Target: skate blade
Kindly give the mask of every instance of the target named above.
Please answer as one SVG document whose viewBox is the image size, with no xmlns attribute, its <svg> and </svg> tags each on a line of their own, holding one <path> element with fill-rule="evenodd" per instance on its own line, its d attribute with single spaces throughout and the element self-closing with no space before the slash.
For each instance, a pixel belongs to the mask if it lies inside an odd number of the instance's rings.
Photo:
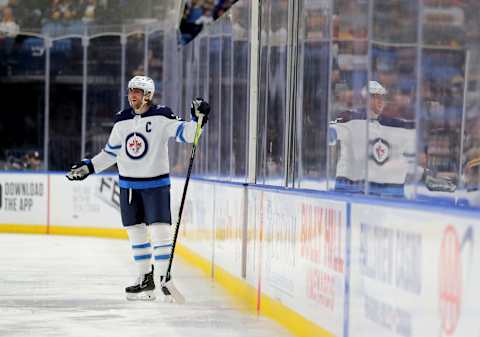
<svg viewBox="0 0 480 337">
<path fill-rule="evenodd" d="M 179 291 L 175 286 L 171 280 L 166 283 L 162 285 L 162 291 L 166 298 L 167 299 L 168 299 L 171 303 L 173 299 L 173 302 L 180 304 L 184 304 L 186 302 L 185 298 Z"/>
<path fill-rule="evenodd" d="M 153 291 L 143 291 L 145 292 L 137 293 L 127 293 L 127 297 L 126 295 L 127 300 L 132 301 L 153 301 L 156 299 L 155 295 Z"/>
</svg>

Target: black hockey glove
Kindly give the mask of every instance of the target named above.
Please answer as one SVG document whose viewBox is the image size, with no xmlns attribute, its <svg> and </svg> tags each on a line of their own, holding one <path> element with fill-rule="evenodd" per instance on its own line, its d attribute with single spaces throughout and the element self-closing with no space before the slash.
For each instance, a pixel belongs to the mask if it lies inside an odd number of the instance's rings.
<svg viewBox="0 0 480 337">
<path fill-rule="evenodd" d="M 426 186 L 428 190 L 436 192 L 453 192 L 456 190 L 457 186 L 456 182 L 450 178 L 438 176 L 430 170 L 426 169 L 423 178 Z"/>
<path fill-rule="evenodd" d="M 203 115 L 202 123 L 202 127 L 206 124 L 208 120 L 208 116 L 210 112 L 210 105 L 205 101 L 201 98 L 196 98 L 196 99 L 192 101 L 191 108 L 191 112 L 192 120 L 197 121 L 200 115 Z"/>
<path fill-rule="evenodd" d="M 82 180 L 86 178 L 90 174 L 94 173 L 94 168 L 92 163 L 90 160 L 84 159 L 84 160 L 71 166 L 69 173 L 66 175 L 67 179 L 71 180 Z"/>
</svg>

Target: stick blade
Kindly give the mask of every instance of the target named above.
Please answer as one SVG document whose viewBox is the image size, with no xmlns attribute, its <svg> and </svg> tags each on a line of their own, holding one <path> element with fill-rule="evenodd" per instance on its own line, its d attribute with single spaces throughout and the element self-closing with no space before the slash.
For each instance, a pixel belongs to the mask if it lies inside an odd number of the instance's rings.
<svg viewBox="0 0 480 337">
<path fill-rule="evenodd" d="M 161 289 L 164 295 L 167 296 L 171 296 L 172 299 L 173 297 L 174 302 L 180 304 L 185 304 L 186 301 L 185 298 L 175 286 L 172 280 L 169 280 L 169 281 L 162 285 Z"/>
</svg>

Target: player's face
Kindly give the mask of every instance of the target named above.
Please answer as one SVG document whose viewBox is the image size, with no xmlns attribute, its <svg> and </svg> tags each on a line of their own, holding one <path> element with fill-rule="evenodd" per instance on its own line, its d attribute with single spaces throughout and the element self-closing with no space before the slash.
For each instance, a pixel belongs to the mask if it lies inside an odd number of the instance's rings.
<svg viewBox="0 0 480 337">
<path fill-rule="evenodd" d="M 370 95 L 370 102 L 371 108 L 377 115 L 381 114 L 384 108 L 385 104 L 384 96 L 382 95 L 381 95 L 374 94 Z"/>
<path fill-rule="evenodd" d="M 143 90 L 134 88 L 135 89 L 129 89 L 128 94 L 128 99 L 131 107 L 136 110 L 140 109 L 142 105 L 143 99 Z"/>
</svg>

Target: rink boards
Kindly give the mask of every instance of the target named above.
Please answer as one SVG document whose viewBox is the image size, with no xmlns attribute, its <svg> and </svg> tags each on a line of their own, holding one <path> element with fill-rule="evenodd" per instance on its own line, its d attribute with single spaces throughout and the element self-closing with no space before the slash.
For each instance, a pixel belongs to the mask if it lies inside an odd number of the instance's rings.
<svg viewBox="0 0 480 337">
<path fill-rule="evenodd" d="M 383 202 L 362 198 L 344 198 L 326 193 L 303 193 L 285 190 L 191 180 L 180 229 L 180 253 L 216 280 L 251 308 L 280 322 L 298 336 L 383 336 L 388 337 L 459 336 L 480 337 L 479 305 L 480 263 L 479 212 L 462 212 L 431 207 L 421 210 L 405 203 Z M 116 176 L 96 175 L 78 183 L 69 183 L 62 174 L 6 174 L 0 174 L 0 231 L 102 236 L 125 238 L 125 233 L 120 224 L 118 182 Z M 176 221 L 184 180 L 172 179 L 172 217 Z"/>
</svg>

